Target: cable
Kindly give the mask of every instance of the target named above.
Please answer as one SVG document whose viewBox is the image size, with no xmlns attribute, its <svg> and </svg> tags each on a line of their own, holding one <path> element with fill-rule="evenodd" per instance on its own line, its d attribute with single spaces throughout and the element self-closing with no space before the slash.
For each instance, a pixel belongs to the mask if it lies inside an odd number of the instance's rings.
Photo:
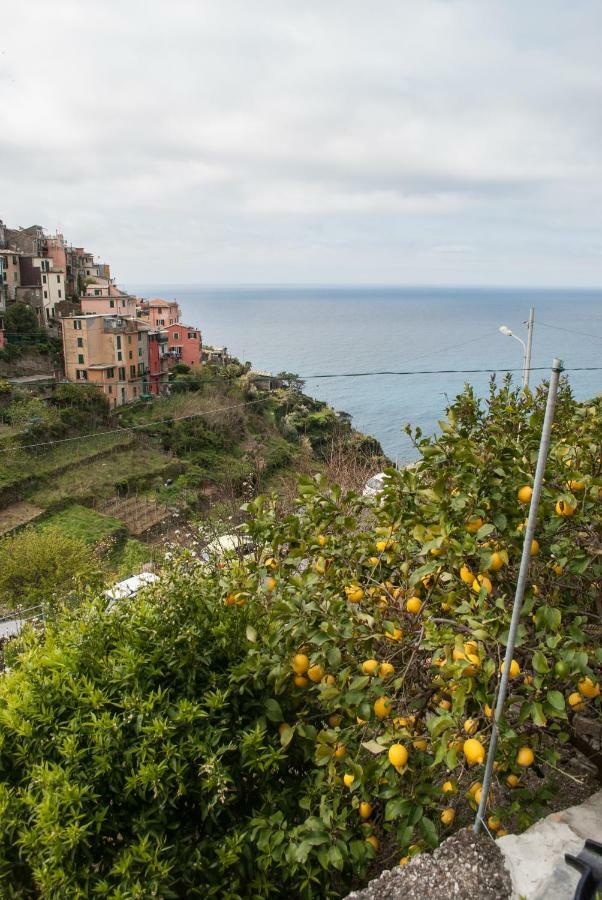
<svg viewBox="0 0 602 900">
<path fill-rule="evenodd" d="M 452 369 L 430 370 L 411 370 L 399 371 L 387 370 L 367 372 L 335 373 L 330 373 L 298 376 L 304 380 L 338 378 L 345 378 L 379 376 L 405 376 L 433 374 L 437 375 L 450 374 L 487 374 L 521 372 L 525 371 L 521 368 L 481 369 Z M 592 371 L 602 371 L 602 366 L 593 366 L 591 367 L 579 367 L 563 368 L 563 372 Z M 549 371 L 549 366 L 530 367 L 529 372 Z"/>
<path fill-rule="evenodd" d="M 261 403 L 272 399 L 271 395 L 250 401 L 187 415 L 149 421 L 149 422 L 116 428 L 109 431 L 91 433 L 60 439 L 0 449 L 0 453 L 14 452 L 14 450 L 28 449 L 66 443 L 93 437 L 112 435 L 156 426 L 162 424 L 192 419 Z"/>
<path fill-rule="evenodd" d="M 602 335 L 593 334 L 589 334 L 585 332 L 579 331 L 574 329 L 566 328 L 562 326 L 555 325 L 538 320 L 536 324 L 546 327 L 586 337 L 595 339 L 602 340 Z"/>
</svg>

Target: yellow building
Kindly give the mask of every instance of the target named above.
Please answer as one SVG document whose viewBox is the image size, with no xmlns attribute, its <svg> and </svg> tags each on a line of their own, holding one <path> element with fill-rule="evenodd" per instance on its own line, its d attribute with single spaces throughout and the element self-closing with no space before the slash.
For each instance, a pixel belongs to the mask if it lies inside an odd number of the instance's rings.
<svg viewBox="0 0 602 900">
<path fill-rule="evenodd" d="M 101 388 L 113 406 L 133 401 L 148 391 L 149 351 L 148 333 L 150 329 L 148 325 L 133 318 L 97 314 L 66 317 L 62 321 L 65 373 L 68 381 L 92 383 Z"/>
</svg>

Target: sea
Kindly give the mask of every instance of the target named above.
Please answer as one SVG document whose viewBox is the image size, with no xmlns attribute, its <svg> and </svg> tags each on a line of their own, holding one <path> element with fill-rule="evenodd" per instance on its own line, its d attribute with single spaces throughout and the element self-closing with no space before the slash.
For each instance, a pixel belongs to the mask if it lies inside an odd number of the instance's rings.
<svg viewBox="0 0 602 900">
<path fill-rule="evenodd" d="M 523 349 L 518 341 L 499 332 L 503 324 L 525 341 L 529 309 L 534 308 L 531 387 L 548 377 L 554 356 L 563 360 L 575 396 L 581 400 L 602 392 L 602 371 L 575 371 L 602 365 L 602 290 L 491 288 L 260 286 L 223 286 L 160 284 L 127 284 L 126 289 L 140 296 L 176 299 L 181 305 L 183 322 L 201 328 L 205 344 L 224 346 L 235 356 L 261 370 L 295 372 L 305 380 L 305 392 L 351 414 L 355 428 L 376 437 L 389 457 L 401 465 L 416 456 L 403 425 L 420 426 L 425 434 L 435 433 L 448 405 L 468 381 L 480 395 L 487 395 L 490 372 L 461 370 L 498 370 L 497 379 L 509 368 L 520 385 Z M 371 374 L 386 371 L 416 374 Z"/>
</svg>

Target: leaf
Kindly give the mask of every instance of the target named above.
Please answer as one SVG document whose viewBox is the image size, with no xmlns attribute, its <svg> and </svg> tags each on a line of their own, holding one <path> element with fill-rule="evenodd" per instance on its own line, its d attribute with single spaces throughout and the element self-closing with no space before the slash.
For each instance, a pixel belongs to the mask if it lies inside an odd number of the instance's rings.
<svg viewBox="0 0 602 900">
<path fill-rule="evenodd" d="M 290 743 L 294 735 L 295 730 L 294 727 L 287 725 L 282 731 L 280 735 L 280 742 L 283 747 L 287 747 Z"/>
<path fill-rule="evenodd" d="M 341 653 L 338 647 L 332 647 L 328 649 L 327 656 L 328 664 L 333 668 L 337 668 L 341 662 Z"/>
<path fill-rule="evenodd" d="M 563 695 L 560 691 L 555 690 L 551 690 L 547 692 L 547 701 L 556 711 L 563 712 L 565 709 L 565 699 Z"/>
<path fill-rule="evenodd" d="M 386 748 L 379 744 L 374 740 L 369 740 L 371 741 L 362 742 L 361 746 L 373 754 L 376 755 L 380 754 L 386 751 Z"/>
<path fill-rule="evenodd" d="M 406 799 L 400 799 L 398 798 L 387 801 L 385 809 L 385 821 L 391 821 L 406 816 L 411 807 L 411 802 Z"/>
<path fill-rule="evenodd" d="M 329 855 L 329 861 L 334 868 L 340 871 L 342 870 L 344 862 L 342 853 L 336 845 L 330 846 L 328 857 Z"/>
<path fill-rule="evenodd" d="M 279 703 L 275 699 L 271 698 L 265 701 L 265 705 L 266 715 L 269 720 L 273 722 L 282 722 L 284 717 Z"/>
<path fill-rule="evenodd" d="M 547 660 L 545 656 L 542 652 L 538 650 L 533 655 L 532 660 L 533 670 L 539 674 L 545 674 L 549 672 L 549 665 Z"/>
<path fill-rule="evenodd" d="M 539 727 L 543 727 L 547 724 L 547 720 L 544 714 L 542 704 L 538 702 L 531 703 L 531 717 L 535 725 Z"/>
<path fill-rule="evenodd" d="M 247 640 L 253 643 L 257 642 L 257 632 L 255 628 L 250 625 L 247 625 L 246 630 L 246 634 Z"/>
<path fill-rule="evenodd" d="M 423 816 L 419 822 L 419 826 L 421 829 L 428 844 L 433 848 L 437 847 L 439 842 L 437 830 L 433 822 L 427 817 Z"/>
<path fill-rule="evenodd" d="M 495 526 L 490 523 L 487 523 L 480 527 L 475 536 L 476 540 L 479 541 L 486 537 L 490 534 L 495 530 Z"/>
</svg>

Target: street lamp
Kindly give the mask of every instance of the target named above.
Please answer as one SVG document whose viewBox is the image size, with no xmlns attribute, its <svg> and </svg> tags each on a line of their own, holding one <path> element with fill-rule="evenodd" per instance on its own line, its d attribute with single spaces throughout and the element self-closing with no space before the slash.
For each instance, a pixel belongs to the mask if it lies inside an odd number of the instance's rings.
<svg viewBox="0 0 602 900">
<path fill-rule="evenodd" d="M 528 336 L 526 345 L 522 339 L 513 333 L 513 331 L 504 325 L 500 326 L 499 330 L 504 336 L 511 337 L 520 342 L 523 348 L 523 387 L 528 387 L 529 383 L 529 376 L 531 356 L 532 335 L 534 320 L 534 309 L 531 307 L 529 319 L 527 323 Z"/>
</svg>

